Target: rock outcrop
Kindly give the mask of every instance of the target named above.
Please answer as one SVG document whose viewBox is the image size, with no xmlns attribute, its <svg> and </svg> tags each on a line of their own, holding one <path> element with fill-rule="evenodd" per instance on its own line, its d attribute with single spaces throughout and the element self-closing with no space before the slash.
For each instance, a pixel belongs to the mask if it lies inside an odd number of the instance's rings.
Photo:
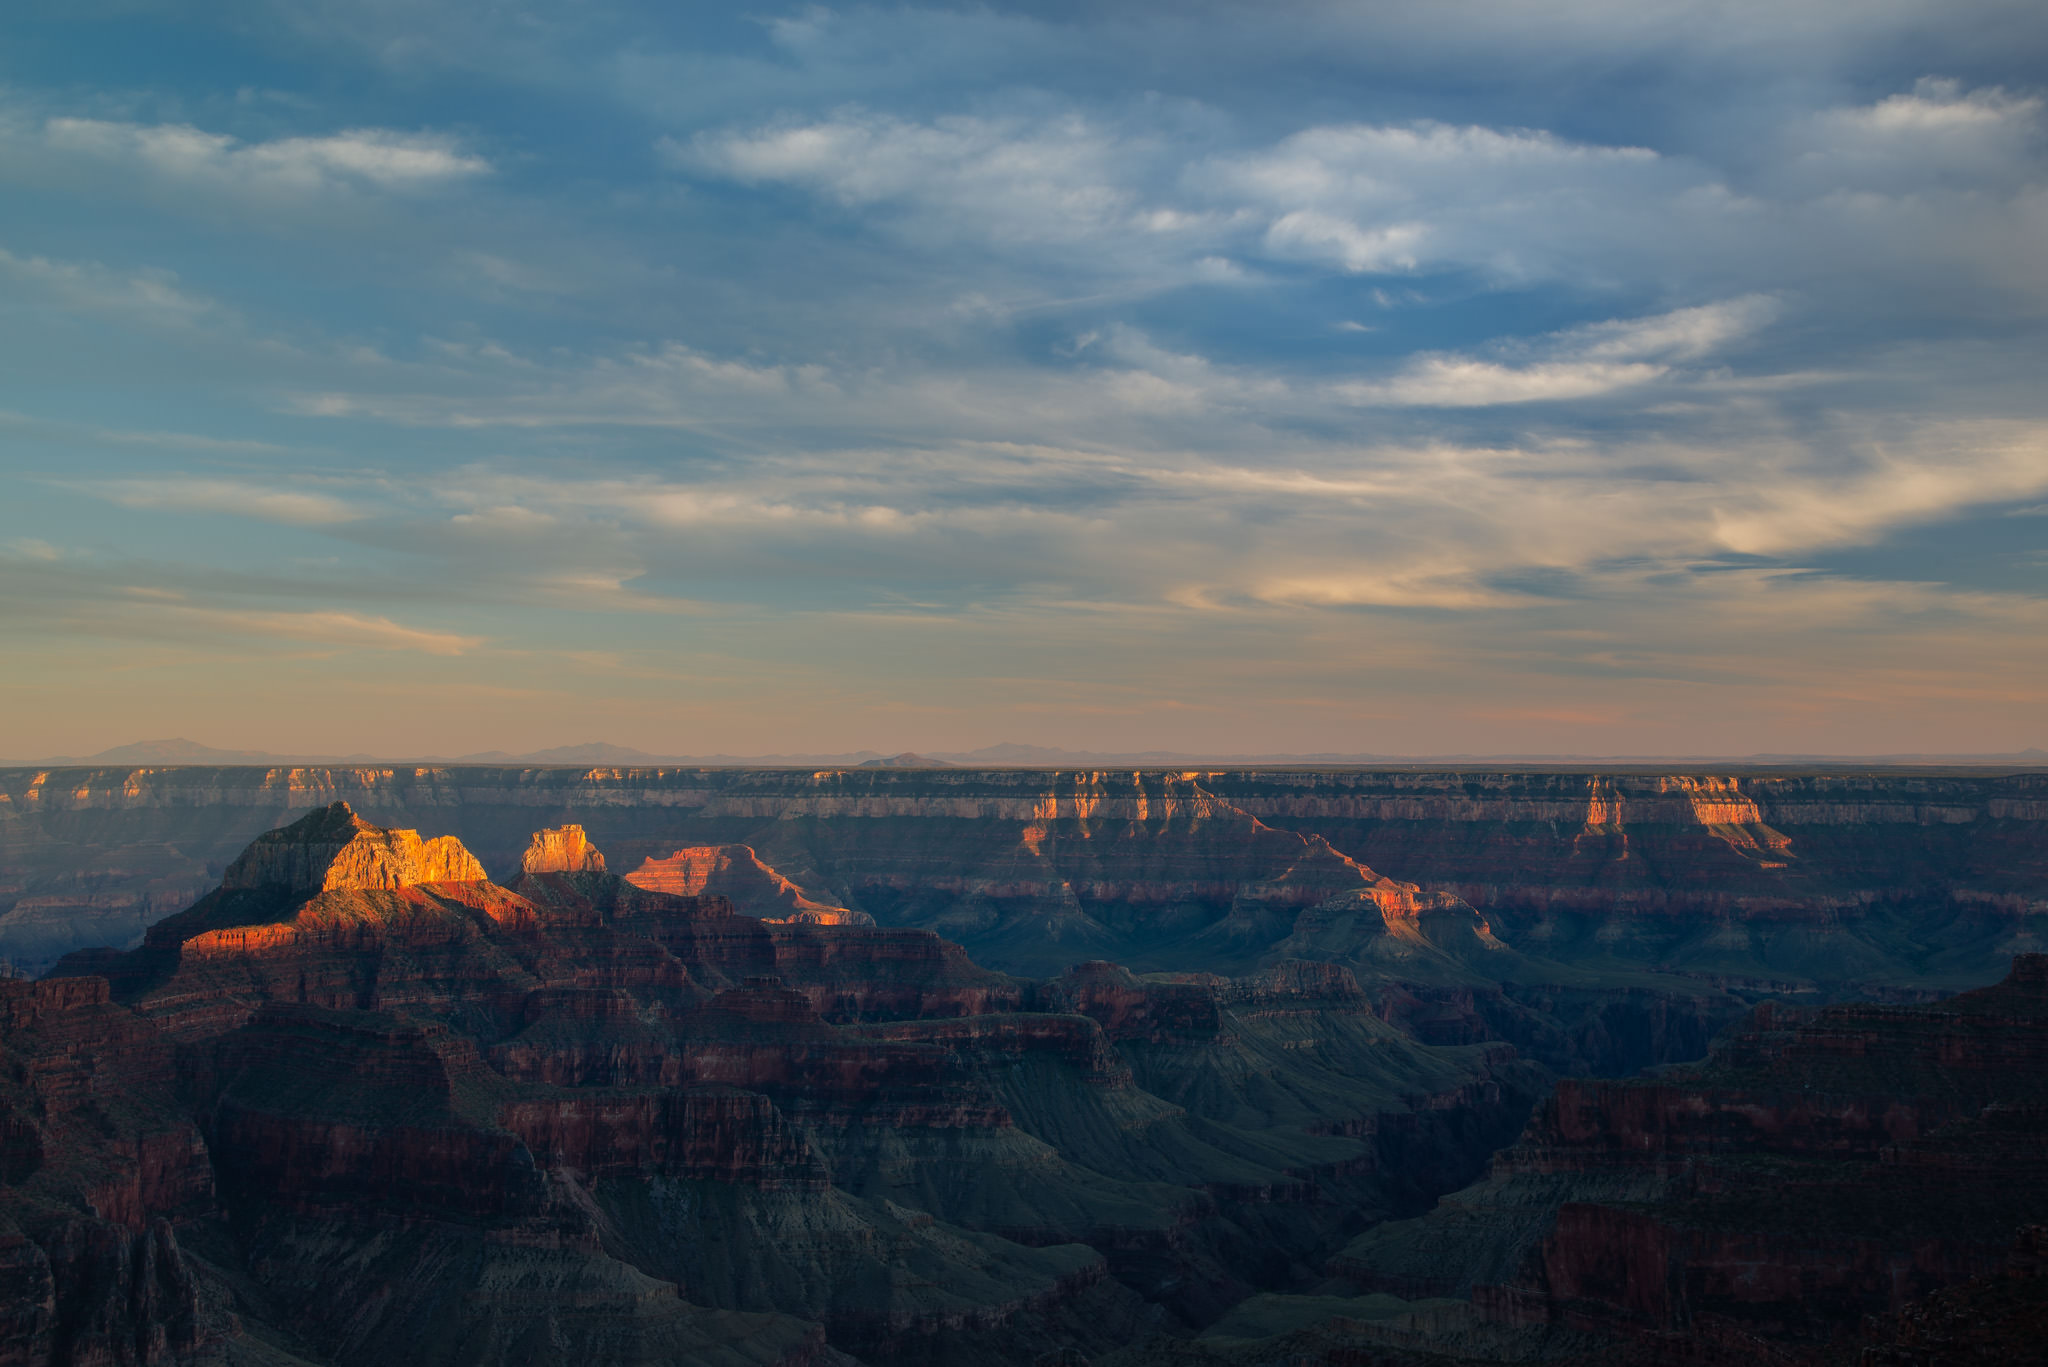
<svg viewBox="0 0 2048 1367">
<path fill-rule="evenodd" d="M 481 881 L 486 877 L 482 865 L 451 835 L 423 841 L 416 830 L 379 828 L 361 819 L 345 801 L 338 801 L 283 828 L 261 836 L 227 868 L 220 886 L 225 890 L 306 894 L 345 890 L 396 890 L 432 883 Z"/>
<path fill-rule="evenodd" d="M 606 872 L 604 858 L 588 841 L 581 825 L 567 825 L 536 831 L 521 860 L 520 871 L 529 874 L 573 874 Z"/>
<path fill-rule="evenodd" d="M 723 896 L 746 914 L 764 919 L 820 925 L 874 925 L 873 917 L 829 902 L 817 900 L 785 876 L 763 863 L 750 845 L 684 847 L 660 858 L 650 856 L 625 879 L 643 889 L 685 896 Z"/>
</svg>

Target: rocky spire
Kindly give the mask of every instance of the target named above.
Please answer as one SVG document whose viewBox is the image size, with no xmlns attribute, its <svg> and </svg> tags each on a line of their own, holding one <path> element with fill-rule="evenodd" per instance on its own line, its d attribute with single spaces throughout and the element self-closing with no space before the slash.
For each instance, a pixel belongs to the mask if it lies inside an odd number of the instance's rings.
<svg viewBox="0 0 2048 1367">
<path fill-rule="evenodd" d="M 346 802 L 336 802 L 289 825 L 258 836 L 227 870 L 221 886 L 225 889 L 267 889 L 309 894 L 340 889 L 398 889 L 424 883 L 485 880 L 486 874 L 479 862 L 451 835 L 423 841 L 416 830 L 379 828 L 357 816 Z"/>
<path fill-rule="evenodd" d="M 603 855 L 589 844 L 583 827 L 574 824 L 534 832 L 522 859 L 522 871 L 531 874 L 558 873 L 603 873 L 606 867 Z"/>
</svg>

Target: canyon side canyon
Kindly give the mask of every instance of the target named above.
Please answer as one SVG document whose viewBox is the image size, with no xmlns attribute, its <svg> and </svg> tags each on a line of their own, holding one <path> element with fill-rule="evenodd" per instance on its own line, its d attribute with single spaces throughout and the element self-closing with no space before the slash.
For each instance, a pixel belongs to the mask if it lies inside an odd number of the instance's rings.
<svg viewBox="0 0 2048 1367">
<path fill-rule="evenodd" d="M 1346 1367 L 1494 1362 L 1918 1365 L 2039 1361 L 2048 1331 L 2048 772 L 742 770 L 388 767 L 0 769 L 0 1123 L 0 1367 L 31 1364 L 974 1364 L 978 1367 Z"/>
</svg>

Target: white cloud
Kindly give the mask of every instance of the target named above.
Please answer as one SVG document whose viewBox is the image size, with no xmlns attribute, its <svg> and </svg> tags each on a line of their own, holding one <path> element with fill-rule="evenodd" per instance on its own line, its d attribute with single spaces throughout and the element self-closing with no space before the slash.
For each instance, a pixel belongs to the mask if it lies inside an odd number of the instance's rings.
<svg viewBox="0 0 2048 1367">
<path fill-rule="evenodd" d="M 1415 269 L 1428 229 L 1421 223 L 1399 223 L 1367 230 L 1345 219 L 1313 210 L 1294 210 L 1276 219 L 1265 234 L 1265 243 L 1276 255 L 1334 259 L 1345 271 L 1353 273 L 1410 270 Z"/>
<path fill-rule="evenodd" d="M 1429 356 L 1411 363 L 1391 381 L 1336 386 L 1336 393 L 1354 403 L 1448 407 L 1477 407 L 1590 398 L 1643 384 L 1667 374 L 1667 367 L 1643 363 L 1579 362 L 1545 362 L 1513 366 L 1461 357 Z"/>
<path fill-rule="evenodd" d="M 1498 283 L 1561 280 L 1607 288 L 1653 278 L 1672 288 L 1761 293 L 1831 278 L 1860 291 L 1872 270 L 1940 274 L 1944 256 L 1987 275 L 2025 273 L 2044 253 L 2029 237 L 2043 210 L 2026 208 L 2024 186 L 2040 184 L 2040 99 L 1926 79 L 1912 89 L 1857 108 L 1793 115 L 1743 149 L 1741 178 L 1696 157 L 1579 141 L 1546 130 L 1428 122 L 1309 126 L 1258 149 L 1219 150 L 1219 126 L 1178 127 L 1141 111 L 1114 119 L 1042 112 L 913 120 L 862 111 L 662 141 L 670 162 L 694 174 L 810 191 L 880 229 L 925 245 L 974 243 L 1027 257 L 1086 243 L 1089 253 L 1062 265 L 1145 292 L 1204 278 L 1212 261 L 1307 263 L 1350 274 L 1471 270 Z"/>
<path fill-rule="evenodd" d="M 365 186 L 388 190 L 417 189 L 477 177 L 492 170 L 489 161 L 463 150 L 447 135 L 368 128 L 349 129 L 332 135 L 249 142 L 182 124 L 152 124 L 60 117 L 45 122 L 42 135 L 50 147 L 66 155 L 130 167 L 168 180 L 271 192 L 306 193 L 346 186 Z"/>
<path fill-rule="evenodd" d="M 916 213 L 900 225 L 916 236 L 940 238 L 966 234 L 1011 243 L 1064 243 L 1097 237 L 1107 232 L 1170 233 L 1186 229 L 1193 221 L 1164 207 L 1149 211 L 1130 179 L 1147 150 L 1073 115 L 1039 121 L 952 116 L 924 123 L 850 110 L 825 121 L 698 135 L 687 143 L 665 138 L 658 147 L 680 169 L 755 184 L 780 183 L 813 190 L 850 209 L 884 205 Z"/>
<path fill-rule="evenodd" d="M 1911 93 L 1894 94 L 1866 108 L 1842 111 L 1832 116 L 1836 121 L 1884 135 L 1972 132 L 2034 122 L 2044 105 L 2040 98 L 2015 96 L 1998 87 L 1965 91 L 1955 79 L 1922 78 Z"/>
<path fill-rule="evenodd" d="M 1591 360 L 1698 359 L 1763 328 L 1781 312 L 1778 300 L 1766 295 L 1752 295 L 1643 318 L 1602 322 L 1556 334 L 1554 341 L 1559 350 Z"/>
<path fill-rule="evenodd" d="M 851 110 L 827 120 L 733 129 L 658 144 L 670 163 L 693 174 L 810 190 L 854 212 L 880 217 L 893 231 L 928 241 L 970 239 L 1013 247 L 1093 244 L 1093 264 L 1161 279 L 1198 278 L 1218 258 L 1242 254 L 1327 263 L 1350 273 L 1410 271 L 1432 264 L 1465 263 L 1516 274 L 1553 268 L 1567 234 L 1596 231 L 1630 199 L 1681 189 L 1698 172 L 1676 172 L 1645 148 L 1581 145 L 1543 131 L 1432 124 L 1315 126 L 1256 152 L 1214 154 L 1143 124 L 1115 124 L 1074 115 L 952 116 L 921 122 Z"/>
<path fill-rule="evenodd" d="M 1336 396 L 1351 404 L 1441 407 L 1478 407 L 1591 398 L 1647 384 L 1671 374 L 1676 363 L 1701 359 L 1764 326 L 1779 313 L 1777 301 L 1765 296 L 1749 296 L 1638 319 L 1613 320 L 1555 333 L 1527 344 L 1497 344 L 1496 351 L 1534 353 L 1534 359 L 1509 361 L 1450 354 L 1415 356 L 1391 380 L 1334 385 Z"/>
<path fill-rule="evenodd" d="M 1949 434 L 1950 442 L 1900 449 L 1876 448 L 1862 468 L 1831 478 L 1783 477 L 1755 487 L 1731 486 L 1717 490 L 1712 526 L 1715 540 L 1732 551 L 1762 555 L 1792 555 L 1829 546 L 1870 542 L 1891 528 L 1939 519 L 1969 507 L 2030 497 L 2048 488 L 2048 430 L 2011 428 L 1995 424 L 1958 424 Z"/>
<path fill-rule="evenodd" d="M 1787 129 L 1782 161 L 1770 179 L 1777 192 L 1792 199 L 1858 192 L 1890 198 L 1932 196 L 1948 200 L 1963 191 L 2003 200 L 2040 177 L 2043 99 L 2017 95 L 1998 87 L 1966 89 L 1954 79 L 1922 78 L 1910 92 L 1893 94 L 1869 105 L 1823 110 Z M 1958 213 L 1981 218 L 1985 205 L 1957 204 Z"/>
<path fill-rule="evenodd" d="M 1462 263 L 1515 275 L 1548 268 L 1538 258 L 1555 253 L 1561 231 L 1605 235 L 1601 220 L 1625 201 L 1667 195 L 1675 183 L 1672 169 L 1649 149 L 1577 144 L 1543 131 L 1424 122 L 1404 125 L 1331 125 L 1304 129 L 1261 151 L 1215 157 L 1189 167 L 1188 185 L 1259 216 L 1266 225 L 1263 245 L 1276 256 L 1327 263 L 1350 273 L 1408 271 L 1428 265 Z"/>
</svg>

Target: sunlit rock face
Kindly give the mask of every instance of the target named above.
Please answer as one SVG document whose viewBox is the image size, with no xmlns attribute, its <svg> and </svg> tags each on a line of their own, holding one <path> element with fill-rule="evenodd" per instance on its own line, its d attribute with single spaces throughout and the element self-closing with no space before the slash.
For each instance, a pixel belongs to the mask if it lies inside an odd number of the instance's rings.
<svg viewBox="0 0 2048 1367">
<path fill-rule="evenodd" d="M 487 876 L 481 864 L 451 835 L 423 841 L 416 830 L 380 828 L 358 817 L 346 801 L 338 801 L 283 828 L 261 836 L 225 871 L 221 886 L 227 890 L 271 890 L 309 893 L 344 890 L 396 890 L 430 883 L 483 881 Z"/>
<path fill-rule="evenodd" d="M 665 857 L 649 857 L 625 879 L 639 888 L 685 896 L 724 896 L 741 912 L 766 919 L 819 925 L 874 925 L 873 917 L 814 897 L 762 861 L 751 846 L 736 844 L 719 846 L 694 846 L 677 850 Z"/>
<path fill-rule="evenodd" d="M 590 845 L 582 825 L 568 825 L 536 831 L 521 861 L 521 872 L 534 874 L 555 873 L 559 874 L 602 873 L 606 871 L 604 856 Z"/>
</svg>

